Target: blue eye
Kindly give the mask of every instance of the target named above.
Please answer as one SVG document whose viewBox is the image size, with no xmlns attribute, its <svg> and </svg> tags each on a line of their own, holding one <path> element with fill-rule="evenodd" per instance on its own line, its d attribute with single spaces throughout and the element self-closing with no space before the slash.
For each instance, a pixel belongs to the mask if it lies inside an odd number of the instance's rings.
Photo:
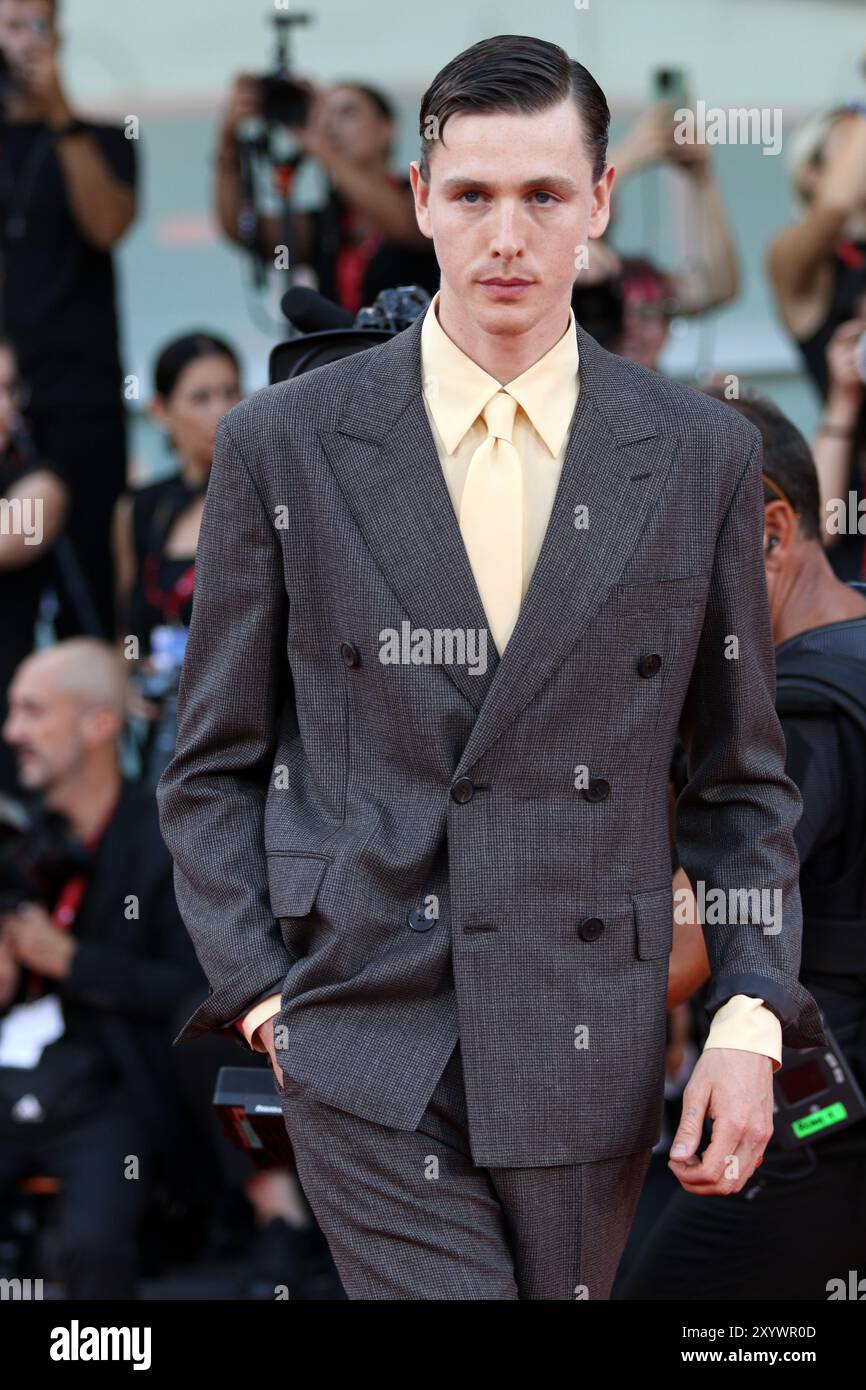
<svg viewBox="0 0 866 1390">
<path fill-rule="evenodd" d="M 468 190 L 461 194 L 461 200 L 467 198 L 477 198 L 480 196 L 477 190 Z"/>
</svg>

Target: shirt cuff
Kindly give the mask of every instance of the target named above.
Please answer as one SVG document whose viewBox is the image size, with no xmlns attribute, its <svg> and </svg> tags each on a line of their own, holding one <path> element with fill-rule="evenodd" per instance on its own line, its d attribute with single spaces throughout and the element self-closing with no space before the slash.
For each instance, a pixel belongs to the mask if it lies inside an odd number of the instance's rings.
<svg viewBox="0 0 866 1390">
<path fill-rule="evenodd" d="M 773 1062 L 773 1074 L 782 1068 L 782 1029 L 778 1018 L 765 1006 L 761 998 L 738 994 L 733 996 L 714 1013 L 704 1049 L 723 1047 L 756 1052 L 769 1056 Z"/>
<path fill-rule="evenodd" d="M 280 1011 L 281 1003 L 281 994 L 274 994 L 261 1001 L 246 1013 L 236 1024 L 253 1050 L 264 1052 L 268 1051 L 261 1042 L 253 1037 L 256 1029 L 263 1023 Z"/>
</svg>

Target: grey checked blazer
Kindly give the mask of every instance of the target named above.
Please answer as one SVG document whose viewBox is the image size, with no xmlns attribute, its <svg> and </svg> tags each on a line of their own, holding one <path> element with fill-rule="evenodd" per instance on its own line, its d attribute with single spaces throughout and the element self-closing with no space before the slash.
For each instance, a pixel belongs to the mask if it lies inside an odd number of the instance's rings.
<svg viewBox="0 0 866 1390">
<path fill-rule="evenodd" d="M 193 613 L 180 691 L 178 748 L 157 789 L 162 832 L 174 857 L 177 900 L 212 990 L 174 1041 L 225 1028 L 265 993 L 282 990 L 280 1059 L 287 1076 L 313 1098 L 390 1127 L 414 1129 L 459 1035 L 475 1162 L 489 1166 L 536 1166 L 599 1160 L 654 1144 L 660 1129 L 672 899 L 666 804 L 669 763 L 678 727 L 688 752 L 690 780 L 678 803 L 678 852 L 692 882 L 723 889 L 780 888 L 785 925 L 776 936 L 755 925 L 707 926 L 711 1012 L 735 992 L 761 996 L 781 1020 L 787 1046 L 822 1044 L 820 1014 L 798 980 L 802 921 L 793 830 L 803 805 L 784 769 L 784 740 L 774 707 L 775 666 L 762 560 L 761 446 L 756 430 L 724 405 L 607 353 L 578 328 L 581 386 L 549 527 L 515 628 L 501 659 L 488 636 L 486 671 L 453 661 L 387 664 L 379 658 L 384 630 L 486 630 L 485 617 L 421 400 L 420 319 L 389 342 L 254 394 L 222 420 L 199 540 Z M 725 657 L 728 635 L 739 638 L 739 658 Z M 591 785 L 576 790 L 577 767 L 587 768 Z"/>
</svg>

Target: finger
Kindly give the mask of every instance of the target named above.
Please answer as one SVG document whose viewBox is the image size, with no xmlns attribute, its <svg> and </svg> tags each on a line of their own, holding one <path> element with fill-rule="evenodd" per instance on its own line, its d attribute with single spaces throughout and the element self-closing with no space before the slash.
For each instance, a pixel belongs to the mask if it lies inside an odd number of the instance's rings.
<svg viewBox="0 0 866 1390">
<path fill-rule="evenodd" d="M 700 1141 L 708 1098 L 705 1092 L 687 1086 L 683 1094 L 683 1107 L 681 1119 L 670 1150 L 670 1156 L 681 1161 L 688 1159 L 696 1153 Z"/>
<path fill-rule="evenodd" d="M 733 1165 L 735 1172 L 739 1164 L 733 1164 L 744 1135 L 744 1126 L 726 1117 L 714 1119 L 710 1143 L 698 1162 L 677 1175 L 688 1190 L 696 1192 L 723 1191 L 731 1190 L 725 1184 L 731 1181 L 725 1176 Z"/>
</svg>

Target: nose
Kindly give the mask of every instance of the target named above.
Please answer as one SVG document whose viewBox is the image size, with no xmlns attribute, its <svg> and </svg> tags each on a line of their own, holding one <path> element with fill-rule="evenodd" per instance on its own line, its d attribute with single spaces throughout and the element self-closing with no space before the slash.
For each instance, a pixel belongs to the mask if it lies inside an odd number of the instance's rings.
<svg viewBox="0 0 866 1390">
<path fill-rule="evenodd" d="M 519 219 L 512 200 L 504 200 L 497 211 L 493 240 L 491 246 L 491 254 L 498 259 L 508 262 L 522 255 L 523 251 L 524 239 L 518 224 Z"/>
</svg>

